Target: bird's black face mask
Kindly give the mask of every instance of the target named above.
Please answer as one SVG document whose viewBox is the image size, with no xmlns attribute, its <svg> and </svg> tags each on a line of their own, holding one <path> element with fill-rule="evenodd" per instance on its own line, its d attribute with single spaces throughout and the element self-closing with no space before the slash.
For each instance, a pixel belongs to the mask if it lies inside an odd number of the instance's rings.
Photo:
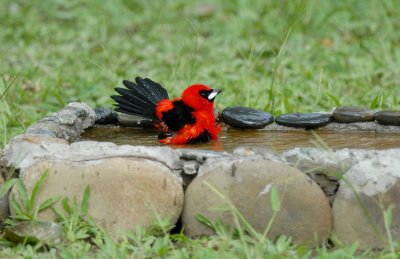
<svg viewBox="0 0 400 259">
<path fill-rule="evenodd" d="M 200 96 L 206 99 L 211 102 L 213 102 L 215 98 L 222 90 L 216 89 L 212 89 L 210 90 L 200 90 L 199 95 L 200 93 Z"/>
</svg>

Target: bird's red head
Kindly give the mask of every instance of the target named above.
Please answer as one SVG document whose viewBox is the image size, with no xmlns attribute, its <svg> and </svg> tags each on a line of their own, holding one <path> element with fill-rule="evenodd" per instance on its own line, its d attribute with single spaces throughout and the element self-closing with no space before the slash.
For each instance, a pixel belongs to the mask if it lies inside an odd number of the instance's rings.
<svg viewBox="0 0 400 259">
<path fill-rule="evenodd" d="M 221 91 L 221 90 L 209 88 L 208 86 L 199 84 L 194 84 L 196 85 L 192 85 L 185 89 L 182 95 L 182 101 L 189 106 L 195 109 L 196 110 L 206 110 L 213 109 L 213 103 L 214 99 Z"/>
</svg>

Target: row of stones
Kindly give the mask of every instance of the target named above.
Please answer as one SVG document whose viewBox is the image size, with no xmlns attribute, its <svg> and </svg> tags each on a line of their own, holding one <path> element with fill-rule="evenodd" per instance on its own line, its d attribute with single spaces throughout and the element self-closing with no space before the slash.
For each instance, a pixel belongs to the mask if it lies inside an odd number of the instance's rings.
<svg viewBox="0 0 400 259">
<path fill-rule="evenodd" d="M 161 217 L 169 217 L 174 224 L 181 215 L 186 235 L 195 236 L 214 233 L 211 229 L 196 220 L 200 213 L 212 221 L 220 220 L 228 225 L 235 225 L 235 211 L 216 211 L 211 208 L 232 204 L 256 230 L 263 233 L 274 213 L 270 202 L 272 189 L 276 188 L 281 198 L 281 207 L 268 234 L 272 238 L 283 234 L 291 236 L 296 243 L 320 244 L 324 243 L 332 227 L 337 239 L 346 244 L 358 241 L 361 248 L 384 247 L 387 242 L 382 210 L 390 207 L 397 212 L 400 206 L 397 195 L 400 187 L 400 150 L 377 151 L 343 150 L 334 152 L 322 151 L 318 149 L 298 149 L 287 151 L 281 156 L 267 150 L 238 148 L 232 154 L 198 150 L 175 150 L 165 147 L 119 146 L 111 143 L 86 141 L 69 144 L 64 140 L 40 137 L 18 136 L 5 149 L 3 163 L 17 167 L 29 191 L 42 173 L 47 170 L 49 175 L 38 197 L 39 203 L 54 195 L 72 198 L 75 194 L 80 200 L 86 186 L 90 184 L 92 191 L 90 214 L 117 239 L 124 230 L 132 231 L 140 224 L 149 227 L 155 218 L 155 212 Z M 400 215 L 393 213 L 392 238 L 400 238 L 399 228 Z M 42 220 L 54 220 L 55 216 L 52 210 L 45 210 L 39 215 Z M 338 179 L 344 179 L 338 187 Z M 11 195 L 19 195 L 14 189 Z"/>
<path fill-rule="evenodd" d="M 331 113 L 302 113 L 284 114 L 280 115 L 275 118 L 269 113 L 246 107 L 235 106 L 224 109 L 221 115 L 222 121 L 228 125 L 235 128 L 239 128 L 260 129 L 265 127 L 275 121 L 277 124 L 290 127 L 311 128 L 316 128 L 325 126 L 332 122 L 345 123 L 364 122 L 377 121 L 379 124 L 386 125 L 400 126 L 400 111 L 381 111 L 375 112 L 372 110 L 364 108 L 347 106 L 337 108 Z"/>
</svg>

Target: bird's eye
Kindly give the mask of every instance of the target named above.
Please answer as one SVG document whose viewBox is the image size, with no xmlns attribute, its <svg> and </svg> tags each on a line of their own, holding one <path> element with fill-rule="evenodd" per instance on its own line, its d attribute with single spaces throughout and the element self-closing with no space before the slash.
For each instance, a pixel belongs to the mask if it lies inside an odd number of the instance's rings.
<svg viewBox="0 0 400 259">
<path fill-rule="evenodd" d="M 207 99 L 209 94 L 210 94 L 210 91 L 208 90 L 200 90 L 199 92 L 200 96 Z"/>
</svg>

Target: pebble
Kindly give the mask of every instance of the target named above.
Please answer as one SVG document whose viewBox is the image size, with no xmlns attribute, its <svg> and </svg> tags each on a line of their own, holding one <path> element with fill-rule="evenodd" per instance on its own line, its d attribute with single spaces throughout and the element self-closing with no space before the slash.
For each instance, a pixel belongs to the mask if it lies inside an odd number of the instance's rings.
<svg viewBox="0 0 400 259">
<path fill-rule="evenodd" d="M 99 124 L 117 124 L 118 122 L 118 114 L 115 112 L 109 109 L 103 107 L 99 107 L 94 110 L 96 115 L 96 120 L 95 122 Z"/>
<path fill-rule="evenodd" d="M 285 126 L 293 127 L 310 128 L 316 128 L 324 126 L 328 124 L 332 121 L 332 117 L 331 114 L 325 113 L 294 113 L 292 114 L 283 114 L 277 117 L 275 120 L 276 123 Z"/>
<path fill-rule="evenodd" d="M 256 231 L 263 233 L 274 212 L 271 201 L 271 189 L 276 187 L 281 200 L 280 208 L 269 232 L 268 237 L 273 239 L 281 235 L 290 235 L 294 243 L 308 244 L 312 246 L 324 243 L 330 231 L 332 223 L 331 209 L 328 200 L 318 185 L 305 174 L 298 170 L 285 164 L 263 160 L 243 159 L 237 160 L 221 159 L 217 161 L 206 162 L 205 167 L 186 189 L 182 221 L 185 226 L 185 234 L 191 237 L 195 237 L 214 234 L 214 230 L 201 223 L 197 219 L 197 215 L 201 214 L 212 222 L 219 220 L 224 224 L 235 226 L 235 220 L 231 211 L 212 209 L 214 208 L 227 208 L 226 200 L 230 201 L 246 220 Z"/>
<path fill-rule="evenodd" d="M 64 238 L 63 230 L 61 226 L 55 222 L 49 221 L 22 221 L 8 228 L 6 228 L 5 232 L 4 237 L 8 240 L 15 243 L 23 243 L 36 244 L 40 242 L 52 246 L 56 245 L 61 244 Z"/>
<path fill-rule="evenodd" d="M 342 107 L 336 108 L 333 113 L 333 117 L 334 121 L 342 123 L 364 122 L 369 121 L 373 121 L 374 119 L 374 111 L 371 110 L 366 108 L 349 106 L 344 106 Z"/>
<path fill-rule="evenodd" d="M 400 111 L 380 111 L 376 113 L 375 114 L 375 120 L 380 124 L 385 125 L 389 125 L 400 126 Z"/>
<path fill-rule="evenodd" d="M 238 106 L 230 107 L 223 110 L 221 115 L 222 121 L 230 126 L 235 128 L 248 129 L 259 129 L 263 128 L 274 121 L 274 117 L 269 113 L 251 108 Z"/>
</svg>

